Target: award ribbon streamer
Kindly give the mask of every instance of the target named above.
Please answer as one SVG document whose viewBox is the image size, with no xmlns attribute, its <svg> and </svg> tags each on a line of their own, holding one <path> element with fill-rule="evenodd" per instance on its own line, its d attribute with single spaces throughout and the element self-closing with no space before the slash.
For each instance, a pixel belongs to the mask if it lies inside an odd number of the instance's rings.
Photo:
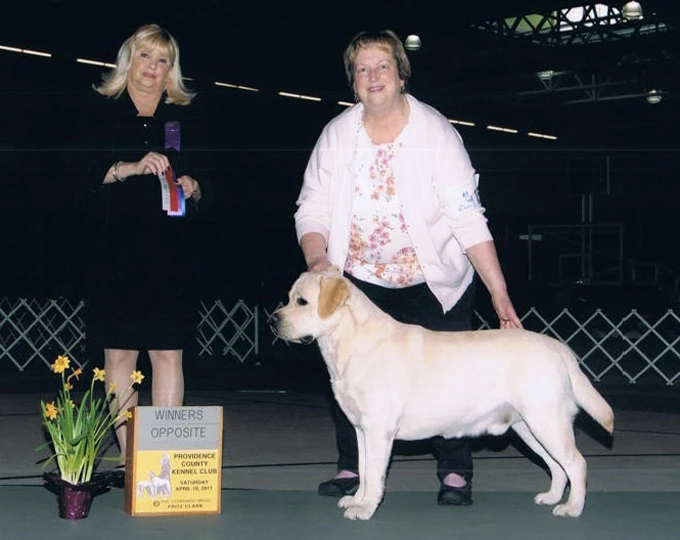
<svg viewBox="0 0 680 540">
<path fill-rule="evenodd" d="M 176 177 L 171 165 L 166 172 L 165 177 L 165 186 L 167 186 L 167 190 L 162 186 L 163 196 L 163 208 L 169 216 L 176 217 L 181 217 L 185 215 L 186 207 L 183 189 L 176 182 Z M 165 123 L 165 148 L 169 156 L 176 152 L 180 152 L 180 142 L 181 136 L 180 123 L 177 121 L 169 121 Z"/>
</svg>

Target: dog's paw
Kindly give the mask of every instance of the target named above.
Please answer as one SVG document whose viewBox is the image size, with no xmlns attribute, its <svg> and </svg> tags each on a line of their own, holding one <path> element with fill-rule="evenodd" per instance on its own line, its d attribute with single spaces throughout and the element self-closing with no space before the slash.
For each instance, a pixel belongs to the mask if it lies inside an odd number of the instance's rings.
<svg viewBox="0 0 680 540">
<path fill-rule="evenodd" d="M 555 506 L 552 512 L 554 516 L 573 517 L 579 517 L 582 513 L 583 509 L 583 505 L 575 505 L 566 503 L 568 504 L 562 504 Z"/>
<path fill-rule="evenodd" d="M 374 514 L 377 508 L 378 504 L 365 503 L 361 503 L 347 507 L 344 513 L 344 518 L 352 520 L 367 520 L 371 518 Z"/>
<path fill-rule="evenodd" d="M 348 508 L 351 506 L 359 505 L 362 502 L 358 499 L 356 494 L 354 495 L 350 495 L 344 496 L 340 498 L 337 504 L 339 508 Z"/>
<path fill-rule="evenodd" d="M 562 495 L 549 492 L 544 492 L 536 495 L 534 499 L 535 504 L 540 505 L 548 505 L 552 506 L 560 502 Z"/>
</svg>

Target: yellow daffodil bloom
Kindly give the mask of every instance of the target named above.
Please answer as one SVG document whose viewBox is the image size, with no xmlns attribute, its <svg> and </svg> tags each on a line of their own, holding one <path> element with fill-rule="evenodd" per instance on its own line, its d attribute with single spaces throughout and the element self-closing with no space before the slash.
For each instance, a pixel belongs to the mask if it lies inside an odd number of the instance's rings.
<svg viewBox="0 0 680 540">
<path fill-rule="evenodd" d="M 51 420 L 55 420 L 56 419 L 59 412 L 57 407 L 54 405 L 54 401 L 46 404 L 45 409 L 45 417 Z"/>
<path fill-rule="evenodd" d="M 103 382 L 105 379 L 105 370 L 101 369 L 95 367 L 93 371 L 94 373 L 93 378 L 94 380 Z"/>
<path fill-rule="evenodd" d="M 69 400 L 69 404 L 73 410 L 76 406 L 73 400 Z"/>
<path fill-rule="evenodd" d="M 140 371 L 136 370 L 138 371 L 133 371 L 130 376 L 134 384 L 141 384 L 142 380 L 144 379 L 144 375 Z"/>
<path fill-rule="evenodd" d="M 74 388 L 72 384 L 68 382 L 67 381 L 64 385 L 64 389 L 68 391 L 72 390 Z"/>
<path fill-rule="evenodd" d="M 55 374 L 56 373 L 62 373 L 69 367 L 70 359 L 66 356 L 58 356 L 54 363 L 51 366 Z"/>
<path fill-rule="evenodd" d="M 130 419 L 132 418 L 132 414 L 131 412 L 126 410 L 123 414 L 124 417 L 129 420 Z"/>
<path fill-rule="evenodd" d="M 82 369 L 80 368 L 76 368 L 78 369 L 73 370 L 71 376 L 70 374 L 67 380 L 69 380 L 73 377 L 75 377 L 77 381 L 78 379 L 79 381 L 79 377 L 82 373 Z"/>
<path fill-rule="evenodd" d="M 111 382 L 109 386 L 109 393 L 114 393 L 116 389 L 116 384 L 113 382 Z"/>
</svg>

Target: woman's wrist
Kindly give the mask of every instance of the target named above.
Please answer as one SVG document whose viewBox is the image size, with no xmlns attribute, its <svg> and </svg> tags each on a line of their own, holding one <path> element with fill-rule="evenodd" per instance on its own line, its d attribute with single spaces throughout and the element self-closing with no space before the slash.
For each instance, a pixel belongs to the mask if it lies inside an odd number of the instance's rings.
<svg viewBox="0 0 680 540">
<path fill-rule="evenodd" d="M 136 164 L 122 161 L 117 161 L 111 166 L 110 170 L 110 174 L 112 181 L 117 182 L 121 182 L 125 181 L 128 177 L 134 174 L 133 166 Z"/>
<path fill-rule="evenodd" d="M 112 174 L 114 181 L 118 182 L 123 181 L 127 178 L 126 177 L 121 175 L 120 167 L 123 163 L 122 161 L 118 161 L 116 162 L 115 162 L 112 168 Z"/>
</svg>

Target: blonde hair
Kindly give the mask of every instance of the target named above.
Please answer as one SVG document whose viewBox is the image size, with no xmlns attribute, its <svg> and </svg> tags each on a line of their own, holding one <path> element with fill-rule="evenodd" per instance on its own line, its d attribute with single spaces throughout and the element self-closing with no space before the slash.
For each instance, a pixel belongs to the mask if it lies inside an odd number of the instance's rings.
<svg viewBox="0 0 680 540">
<path fill-rule="evenodd" d="M 354 83 L 354 65 L 358 54 L 361 49 L 372 46 L 377 46 L 383 48 L 391 54 L 395 61 L 399 78 L 404 82 L 404 92 L 411 74 L 411 68 L 410 63 L 403 45 L 399 37 L 392 30 L 384 30 L 377 33 L 362 32 L 356 35 L 350 42 L 344 52 L 343 56 L 345 71 L 350 88 L 353 89 Z"/>
<path fill-rule="evenodd" d="M 171 66 L 168 76 L 165 102 L 178 105 L 188 105 L 196 94 L 188 90 L 183 82 L 179 58 L 179 46 L 170 33 L 156 24 L 149 24 L 141 27 L 121 45 L 117 55 L 116 67 L 102 75 L 102 82 L 99 86 L 93 85 L 94 90 L 103 95 L 109 97 L 118 98 L 126 88 L 129 69 L 136 51 L 142 48 L 162 48 L 167 49 Z"/>
</svg>

